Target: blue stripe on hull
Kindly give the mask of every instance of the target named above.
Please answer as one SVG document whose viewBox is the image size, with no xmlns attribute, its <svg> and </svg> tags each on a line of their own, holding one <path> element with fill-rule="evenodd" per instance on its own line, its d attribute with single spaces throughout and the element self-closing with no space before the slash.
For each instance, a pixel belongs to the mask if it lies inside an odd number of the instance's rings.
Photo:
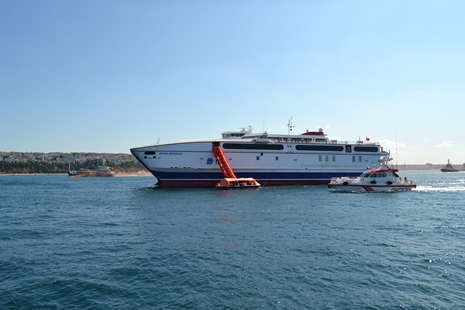
<svg viewBox="0 0 465 310">
<path fill-rule="evenodd" d="M 295 180 L 320 179 L 329 180 L 333 177 L 337 177 L 348 176 L 353 177 L 358 176 L 362 173 L 338 172 L 329 172 L 325 173 L 315 172 L 298 172 L 294 173 L 286 172 L 280 173 L 272 172 L 268 173 L 264 172 L 236 173 L 235 174 L 238 178 L 247 177 L 251 177 L 257 179 L 272 179 Z M 151 170 L 152 174 L 156 176 L 160 180 L 170 179 L 173 180 L 203 180 L 207 179 L 214 180 L 220 180 L 224 178 L 223 172 L 207 172 L 203 173 L 193 172 L 160 172 Z"/>
<path fill-rule="evenodd" d="M 239 178 L 252 177 L 264 186 L 269 185 L 299 185 L 322 184 L 328 184 L 331 178 L 345 176 L 355 177 L 360 175 L 360 173 L 343 173 L 329 172 L 325 173 L 317 172 L 284 172 L 280 173 L 272 172 L 268 173 L 260 172 L 252 172 L 248 173 L 234 173 Z M 161 172 L 151 170 L 152 174 L 159 180 L 158 185 L 161 187 L 213 187 L 225 176 L 220 172 L 207 172 L 203 173 L 195 172 Z"/>
</svg>

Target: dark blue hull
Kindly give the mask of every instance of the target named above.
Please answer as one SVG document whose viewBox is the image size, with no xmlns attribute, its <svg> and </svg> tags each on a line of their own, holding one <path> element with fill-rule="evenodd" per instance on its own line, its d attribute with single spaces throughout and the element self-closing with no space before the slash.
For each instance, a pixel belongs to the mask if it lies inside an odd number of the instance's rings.
<svg viewBox="0 0 465 310">
<path fill-rule="evenodd" d="M 339 177 L 346 176 L 355 177 L 361 174 L 359 173 L 328 173 L 306 172 L 296 172 L 292 173 L 288 172 L 276 173 L 255 172 L 239 173 L 235 172 L 236 177 L 241 178 L 253 178 L 259 182 L 262 186 L 291 185 L 307 185 L 328 184 L 332 177 Z M 151 170 L 151 172 L 158 180 L 157 187 L 215 187 L 216 185 L 225 176 L 220 172 L 163 172 Z"/>
</svg>

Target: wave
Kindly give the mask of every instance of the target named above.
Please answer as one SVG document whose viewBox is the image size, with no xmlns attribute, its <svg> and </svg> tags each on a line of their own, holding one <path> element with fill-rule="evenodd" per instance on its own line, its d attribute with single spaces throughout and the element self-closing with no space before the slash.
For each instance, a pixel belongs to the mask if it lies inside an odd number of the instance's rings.
<svg viewBox="0 0 465 310">
<path fill-rule="evenodd" d="M 418 186 L 414 189 L 412 189 L 412 191 L 423 192 L 465 192 L 465 186 L 459 186 L 450 184 L 450 185 L 443 186 L 439 187 L 429 186 L 424 186 L 420 185 Z"/>
</svg>

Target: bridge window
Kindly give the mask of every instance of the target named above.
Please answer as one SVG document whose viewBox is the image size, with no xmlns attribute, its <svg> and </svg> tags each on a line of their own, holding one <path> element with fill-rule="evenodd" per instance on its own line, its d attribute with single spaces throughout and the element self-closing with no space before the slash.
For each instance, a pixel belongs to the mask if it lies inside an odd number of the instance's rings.
<svg viewBox="0 0 465 310">
<path fill-rule="evenodd" d="M 359 152 L 378 152 L 378 147 L 373 147 L 359 146 L 355 146 L 354 149 L 354 151 Z"/>
</svg>

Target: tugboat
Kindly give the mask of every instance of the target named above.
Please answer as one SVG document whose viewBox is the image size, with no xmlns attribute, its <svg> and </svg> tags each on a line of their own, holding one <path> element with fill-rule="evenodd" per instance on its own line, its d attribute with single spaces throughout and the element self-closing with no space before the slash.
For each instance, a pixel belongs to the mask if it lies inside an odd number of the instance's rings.
<svg viewBox="0 0 465 310">
<path fill-rule="evenodd" d="M 448 159 L 448 161 L 447 165 L 446 165 L 439 171 L 444 172 L 457 172 L 460 170 L 455 169 L 450 162 L 450 159 Z"/>
<path fill-rule="evenodd" d="M 373 169 L 366 171 L 356 178 L 342 177 L 332 178 L 328 186 L 331 191 L 338 192 L 386 192 L 409 191 L 417 186 L 412 180 L 407 180 L 406 176 L 403 180 L 397 173 L 399 169 L 392 168 L 387 165 L 385 157 L 382 157 L 380 167 L 376 169 L 375 165 L 373 165 Z"/>
</svg>

